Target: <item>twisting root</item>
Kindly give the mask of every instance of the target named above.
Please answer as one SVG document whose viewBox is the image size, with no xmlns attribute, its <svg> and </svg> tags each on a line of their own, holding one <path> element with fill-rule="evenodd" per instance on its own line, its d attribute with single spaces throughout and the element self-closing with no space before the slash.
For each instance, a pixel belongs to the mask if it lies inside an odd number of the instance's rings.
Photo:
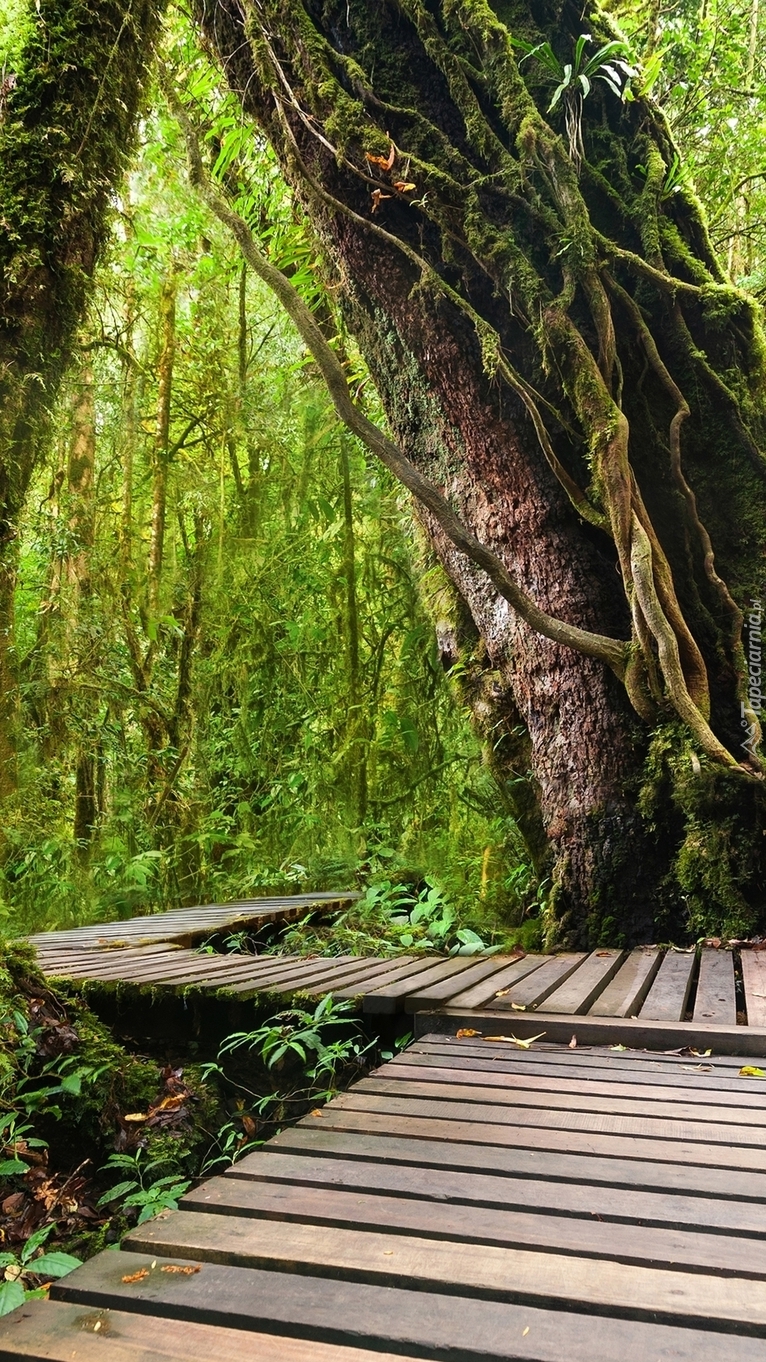
<svg viewBox="0 0 766 1362">
<path fill-rule="evenodd" d="M 689 694 L 681 665 L 676 634 L 665 616 L 655 588 L 652 547 L 648 536 L 634 512 L 631 524 L 631 561 L 633 582 L 643 615 L 655 640 L 669 700 L 678 714 L 690 729 L 703 751 L 715 761 L 731 768 L 736 768 L 740 765 L 715 736 Z"/>
</svg>

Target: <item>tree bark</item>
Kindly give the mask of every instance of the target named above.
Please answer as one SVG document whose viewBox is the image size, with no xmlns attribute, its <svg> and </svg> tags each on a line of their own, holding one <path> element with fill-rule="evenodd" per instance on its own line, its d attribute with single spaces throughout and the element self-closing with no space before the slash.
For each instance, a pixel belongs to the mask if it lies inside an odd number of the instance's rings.
<svg viewBox="0 0 766 1362">
<path fill-rule="evenodd" d="M 75 332 L 84 314 L 90 279 L 107 236 L 111 196 L 120 180 L 132 143 L 162 9 L 162 0 L 102 0 L 92 8 L 66 0 L 37 0 L 29 5 L 28 35 L 15 70 L 4 70 L 4 100 L 0 116 L 0 388 L 0 784 L 0 792 L 9 794 L 14 786 L 18 678 L 16 674 L 11 625 L 14 584 L 16 528 L 34 468 L 46 450 L 52 406 L 71 354 Z"/>
<path fill-rule="evenodd" d="M 659 110 L 641 96 L 627 104 L 596 78 L 584 100 L 568 97 L 546 118 L 555 82 L 532 56 L 520 68 L 507 26 L 530 47 L 547 40 L 563 70 L 582 31 L 609 40 L 603 17 L 567 3 L 496 5 L 351 0 L 325 5 L 217 0 L 200 19 L 244 105 L 264 127 L 322 239 L 349 322 L 371 369 L 398 443 L 542 611 L 579 628 L 631 642 L 626 687 L 598 661 L 543 637 L 514 613 L 428 510 L 420 513 L 436 551 L 468 607 L 502 683 L 496 704 L 500 722 L 517 713 L 528 734 L 531 780 L 547 837 L 554 888 L 547 923 L 550 939 L 575 944 L 754 928 L 763 915 L 763 768 L 756 756 L 758 693 L 748 688 L 741 638 L 742 609 L 761 597 L 766 521 L 762 339 L 754 305 L 728 286 L 709 245 L 702 213 L 690 190 L 669 186 L 675 151 Z"/>
</svg>

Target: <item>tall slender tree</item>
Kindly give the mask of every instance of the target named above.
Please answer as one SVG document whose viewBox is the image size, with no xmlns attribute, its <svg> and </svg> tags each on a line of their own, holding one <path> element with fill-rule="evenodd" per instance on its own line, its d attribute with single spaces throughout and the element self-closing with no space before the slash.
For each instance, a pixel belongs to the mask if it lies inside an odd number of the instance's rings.
<svg viewBox="0 0 766 1362">
<path fill-rule="evenodd" d="M 265 129 L 314 222 L 348 320 L 377 382 L 395 438 L 430 489 L 421 518 L 459 594 L 466 601 L 503 683 L 498 689 L 498 721 L 520 731 L 530 756 L 527 777 L 553 870 L 550 935 L 558 940 L 645 939 L 690 920 L 696 930 L 751 928 L 764 908 L 764 769 L 760 758 L 758 645 L 766 516 L 764 343 L 756 305 L 728 281 L 710 245 L 701 206 L 678 171 L 678 156 L 661 111 L 644 92 L 641 73 L 598 11 L 563 0 L 550 3 L 425 0 L 278 0 L 200 0 L 201 25 L 245 107 Z M 753 648 L 742 648 L 745 614 Z M 454 510 L 475 538 L 456 529 Z"/>
<path fill-rule="evenodd" d="M 83 317 L 91 276 L 108 231 L 111 196 L 118 186 L 133 139 L 162 10 L 161 0 L 102 0 L 90 7 L 74 0 L 31 0 L 20 9 L 16 39 L 4 57 L 0 98 L 0 464 L 0 798 L 15 786 L 17 683 L 13 631 L 13 598 L 16 566 L 15 539 L 18 520 L 35 465 L 44 452 L 54 398 L 72 353 L 77 328 Z"/>
</svg>

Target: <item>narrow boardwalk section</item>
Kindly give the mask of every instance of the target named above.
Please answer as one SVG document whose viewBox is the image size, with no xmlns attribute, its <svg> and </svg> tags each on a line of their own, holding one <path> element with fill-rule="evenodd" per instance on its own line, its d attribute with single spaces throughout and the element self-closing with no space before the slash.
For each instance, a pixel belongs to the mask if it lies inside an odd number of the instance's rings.
<svg viewBox="0 0 766 1362">
<path fill-rule="evenodd" d="M 130 1232 L 119 1251 L 105 1251 L 53 1287 L 50 1302 L 32 1302 L 2 1323 L 0 1358 L 88 1362 L 147 1362 L 165 1358 L 273 1362 L 378 1362 L 388 1358 L 499 1362 L 763 1362 L 766 1353 L 766 1083 L 740 1075 L 738 1058 L 701 1059 L 536 1045 L 526 1051 L 510 1044 L 431 1034 L 220 1176 L 185 1196 L 182 1206 Z"/>
<path fill-rule="evenodd" d="M 575 1031 L 579 1044 L 625 1043 L 657 1049 L 696 1043 L 701 1031 L 715 1052 L 766 1057 L 766 953 L 755 949 L 662 950 L 656 947 L 572 953 L 445 957 L 424 954 L 381 956 L 213 953 L 199 950 L 206 937 L 294 921 L 307 912 L 332 912 L 359 897 L 351 891 L 256 900 L 179 910 L 123 922 L 31 936 L 43 972 L 51 979 L 132 985 L 137 988 L 214 991 L 237 997 L 320 997 L 330 992 L 339 999 L 358 999 L 363 1012 L 373 1018 L 414 1013 L 419 1032 L 424 1014 L 443 1014 L 441 1024 L 450 1030 L 474 1026 L 505 1031 L 510 1023 L 520 1039 L 543 1033 L 548 1042 L 568 1041 Z"/>
</svg>

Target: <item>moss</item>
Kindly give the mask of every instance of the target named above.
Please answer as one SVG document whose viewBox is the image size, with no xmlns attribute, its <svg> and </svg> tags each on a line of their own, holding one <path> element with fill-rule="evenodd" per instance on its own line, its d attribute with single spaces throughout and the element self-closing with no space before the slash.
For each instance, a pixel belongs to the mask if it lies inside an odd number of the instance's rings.
<svg viewBox="0 0 766 1362">
<path fill-rule="evenodd" d="M 676 811 L 675 849 L 671 869 L 663 887 L 663 898 L 676 905 L 674 915 L 678 924 L 678 907 L 683 904 L 681 922 L 691 936 L 716 935 L 735 938 L 746 936 L 762 925 L 766 902 L 766 852 L 763 845 L 766 822 L 766 794 L 756 780 L 745 782 L 737 774 L 721 770 L 698 756 L 687 733 L 678 723 L 662 724 L 655 733 L 648 754 L 638 807 L 654 832 L 667 831 L 667 802 L 671 801 Z"/>
<path fill-rule="evenodd" d="M 0 426 L 0 483 L 4 502 L 0 514 L 11 519 L 18 511 L 34 461 L 40 454 L 40 429 L 69 357 L 75 331 L 81 319 L 95 262 L 106 239 L 111 210 L 111 197 L 125 167 L 144 90 L 162 6 L 161 0 L 135 0 L 131 7 L 119 0 L 27 0 L 23 38 L 12 54 L 12 84 L 0 120 L 0 278 L 0 400 L 4 413 Z"/>
</svg>

